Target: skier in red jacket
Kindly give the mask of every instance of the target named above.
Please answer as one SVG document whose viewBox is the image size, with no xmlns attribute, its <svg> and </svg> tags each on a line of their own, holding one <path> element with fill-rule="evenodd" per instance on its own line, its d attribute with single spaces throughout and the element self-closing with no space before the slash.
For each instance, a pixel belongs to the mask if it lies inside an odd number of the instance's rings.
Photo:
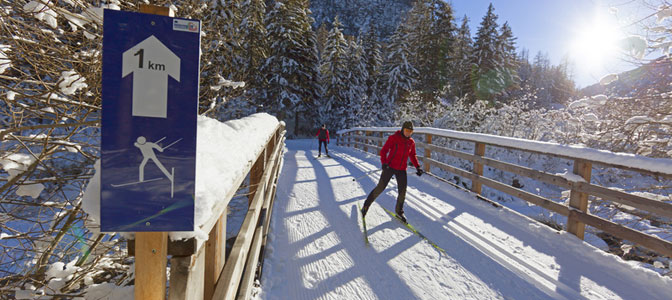
<svg viewBox="0 0 672 300">
<path fill-rule="evenodd" d="M 325 151 L 327 157 L 330 157 L 328 153 L 327 145 L 329 142 L 329 132 L 326 128 L 326 125 L 323 124 L 321 128 L 317 131 L 316 137 L 318 137 L 319 141 L 319 153 L 318 157 L 321 157 L 321 151 L 323 142 Z"/>
<path fill-rule="evenodd" d="M 382 173 L 377 185 L 368 196 L 361 210 L 362 217 L 365 216 L 370 206 L 385 188 L 394 174 L 398 185 L 398 194 L 395 211 L 398 217 L 402 222 L 406 223 L 406 220 L 403 209 L 407 184 L 407 162 L 409 158 L 416 169 L 416 175 L 421 176 L 424 172 L 420 166 L 416 156 L 415 143 L 411 136 L 413 132 L 413 125 L 411 121 L 404 122 L 401 130 L 396 132 L 388 138 L 380 152 L 382 167 Z"/>
</svg>

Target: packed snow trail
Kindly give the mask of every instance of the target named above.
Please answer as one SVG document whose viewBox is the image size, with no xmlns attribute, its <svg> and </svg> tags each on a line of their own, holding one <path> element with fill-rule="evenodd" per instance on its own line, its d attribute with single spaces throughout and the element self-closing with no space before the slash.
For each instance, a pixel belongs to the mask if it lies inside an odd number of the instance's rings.
<svg viewBox="0 0 672 300">
<path fill-rule="evenodd" d="M 366 246 L 362 238 L 361 223 L 357 206 L 375 186 L 380 175 L 377 171 L 356 181 L 351 180 L 380 167 L 379 157 L 345 147 L 331 147 L 330 152 L 333 158 L 317 158 L 317 140 L 288 140 L 273 213 L 262 278 L 262 299 L 548 299 L 668 299 L 672 292 L 672 281 L 653 272 L 624 262 L 564 232 L 560 233 L 506 208 L 497 208 L 453 187 L 428 176 L 417 177 L 410 169 L 405 209 L 406 217 L 414 227 L 447 252 L 442 253 L 390 217 L 382 208 L 393 209 L 396 201 L 396 183 L 394 179 L 371 207 L 366 217 L 370 246 Z"/>
</svg>

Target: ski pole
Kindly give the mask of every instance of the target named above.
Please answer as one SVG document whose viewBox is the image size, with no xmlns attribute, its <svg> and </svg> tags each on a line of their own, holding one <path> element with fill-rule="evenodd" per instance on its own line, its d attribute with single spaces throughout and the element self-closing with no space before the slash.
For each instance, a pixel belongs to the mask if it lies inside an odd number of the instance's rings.
<svg viewBox="0 0 672 300">
<path fill-rule="evenodd" d="M 162 148 L 164 149 L 168 148 L 170 147 L 178 142 L 182 140 L 182 138 L 179 139 L 165 147 Z"/>
<path fill-rule="evenodd" d="M 353 178 L 353 181 L 356 181 L 362 179 L 362 178 L 367 176 L 371 174 L 382 170 L 383 169 L 378 169 L 370 171 L 369 171 L 365 173 L 363 173 L 365 174 L 356 178 Z"/>
</svg>

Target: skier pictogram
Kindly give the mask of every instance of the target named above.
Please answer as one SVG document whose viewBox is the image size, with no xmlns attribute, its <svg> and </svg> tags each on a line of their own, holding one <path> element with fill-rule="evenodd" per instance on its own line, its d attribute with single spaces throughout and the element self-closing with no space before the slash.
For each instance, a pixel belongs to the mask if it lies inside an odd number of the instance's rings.
<svg viewBox="0 0 672 300">
<path fill-rule="evenodd" d="M 156 178 L 145 180 L 144 176 L 145 166 L 151 159 L 155 164 L 171 182 L 171 198 L 173 197 L 174 183 L 174 168 L 169 172 L 165 166 L 160 161 L 157 157 L 155 150 L 162 152 L 183 139 L 181 138 L 162 148 L 159 143 L 167 137 L 164 137 L 154 142 L 148 142 L 144 136 L 139 136 L 134 143 L 134 146 L 139 149 L 143 157 L 143 159 L 139 166 L 139 179 L 138 181 L 119 184 L 112 184 L 111 187 L 119 187 L 155 181 L 162 179 L 163 178 Z"/>
</svg>

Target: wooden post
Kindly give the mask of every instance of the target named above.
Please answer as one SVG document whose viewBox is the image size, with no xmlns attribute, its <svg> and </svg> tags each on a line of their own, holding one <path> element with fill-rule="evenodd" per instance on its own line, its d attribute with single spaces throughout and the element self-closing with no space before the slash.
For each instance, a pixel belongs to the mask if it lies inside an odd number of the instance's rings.
<svg viewBox="0 0 672 300">
<path fill-rule="evenodd" d="M 135 286 L 134 291 L 135 299 L 139 299 L 164 300 L 166 295 L 166 281 L 167 253 L 168 237 L 167 232 L 136 232 L 135 237 Z M 170 16 L 171 10 L 167 7 L 148 5 L 143 5 L 140 5 L 140 12 L 143 13 Z"/>
<path fill-rule="evenodd" d="M 140 4 L 139 9 L 139 11 L 142 13 L 160 15 L 167 16 L 171 16 L 172 18 L 172 12 L 169 8 L 169 7 L 150 5 L 144 4 Z"/>
<path fill-rule="evenodd" d="M 431 165 L 429 161 L 430 158 L 431 160 L 431 149 L 428 147 L 426 147 L 424 156 L 425 158 L 423 163 L 424 165 L 424 171 L 429 173 Z M 430 134 L 426 134 L 426 139 L 425 143 L 429 145 L 432 143 L 432 135 Z"/>
<path fill-rule="evenodd" d="M 169 300 L 204 300 L 205 250 L 202 246 L 199 251 L 195 254 L 187 256 L 173 256 L 170 260 L 171 265 L 170 272 L 170 277 Z"/>
<path fill-rule="evenodd" d="M 384 132 L 380 132 L 380 135 L 381 141 L 378 142 L 378 145 L 381 149 L 383 145 L 382 139 L 384 138 Z M 380 153 L 379 151 L 379 155 L 380 157 Z"/>
<path fill-rule="evenodd" d="M 478 156 L 484 156 L 485 154 L 485 144 L 476 142 L 478 143 L 475 144 L 475 149 L 474 154 Z M 472 181 L 472 186 L 471 191 L 480 195 L 482 192 L 482 185 L 480 182 Z M 473 165 L 473 173 L 477 175 L 482 176 L 483 174 L 483 164 L 475 163 Z"/>
<path fill-rule="evenodd" d="M 136 232 L 135 235 L 135 299 L 164 300 L 166 295 L 166 274 L 168 237 L 167 232 Z"/>
<path fill-rule="evenodd" d="M 367 146 L 369 141 L 367 138 L 364 143 L 365 144 L 364 148 L 363 148 L 365 152 L 368 152 L 368 146 Z M 368 136 L 370 136 L 371 132 L 369 131 L 365 131 L 365 135 Z"/>
<path fill-rule="evenodd" d="M 225 263 L 226 245 L 226 209 L 209 234 L 209 238 L 206 243 L 205 256 L 205 275 L 203 283 L 204 283 L 204 299 L 212 299 L 214 292 L 216 283 L 223 269 Z"/>
<path fill-rule="evenodd" d="M 360 131 L 354 131 L 353 144 L 353 148 L 358 149 L 358 144 L 357 146 L 358 138 L 356 136 L 360 134 Z"/>
<path fill-rule="evenodd" d="M 570 193 L 570 207 L 577 209 L 583 212 L 587 212 L 588 204 L 588 198 L 589 194 L 576 191 L 573 188 Z M 573 173 L 581 176 L 588 184 L 591 181 L 592 163 L 576 159 L 573 168 Z M 573 234 L 582 240 L 584 239 L 585 223 L 579 222 L 574 216 L 570 214 L 567 224 L 567 231 Z"/>
</svg>

